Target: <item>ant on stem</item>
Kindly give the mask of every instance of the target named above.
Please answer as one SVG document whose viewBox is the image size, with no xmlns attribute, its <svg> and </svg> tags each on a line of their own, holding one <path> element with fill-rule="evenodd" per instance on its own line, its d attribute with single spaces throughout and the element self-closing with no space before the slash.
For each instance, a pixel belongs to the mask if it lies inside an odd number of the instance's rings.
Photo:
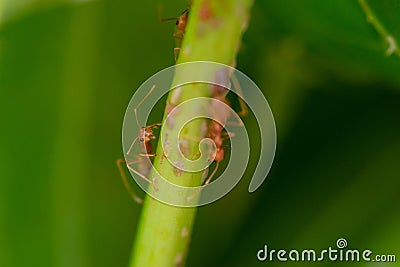
<svg viewBox="0 0 400 267">
<path fill-rule="evenodd" d="M 190 6 L 189 5 L 178 17 L 174 18 L 165 18 L 160 20 L 163 21 L 169 21 L 174 20 L 177 22 L 175 23 L 177 31 L 172 35 L 173 37 L 174 38 L 181 42 L 182 41 L 185 34 L 187 24 L 189 16 Z M 178 53 L 181 48 L 179 47 L 175 47 L 174 50 L 174 58 L 176 62 L 178 54 Z"/>
<path fill-rule="evenodd" d="M 139 128 L 138 136 L 134 139 L 128 150 L 126 154 L 130 155 L 135 143 L 139 140 L 140 149 L 140 153 L 135 155 L 137 158 L 136 160 L 128 161 L 122 158 L 117 160 L 117 165 L 124 185 L 134 201 L 138 203 L 143 203 L 143 200 L 136 195 L 131 188 L 127 179 L 124 171 L 122 167 L 122 163 L 125 163 L 126 167 L 133 172 L 142 178 L 147 182 L 153 185 L 154 189 L 157 190 L 156 185 L 150 179 L 146 177 L 149 173 L 152 166 L 149 157 L 155 157 L 160 155 L 152 153 L 153 148 L 152 147 L 151 140 L 157 139 L 152 130 L 159 127 L 163 124 L 159 123 L 153 124 L 148 126 L 140 127 L 137 114 L 138 109 L 148 96 L 152 93 L 156 86 L 154 84 L 146 95 L 137 105 L 134 109 L 135 116 L 137 124 Z M 131 165 L 136 164 L 138 165 L 138 170 L 134 169 Z"/>
<path fill-rule="evenodd" d="M 212 120 L 209 125 L 208 129 L 208 133 L 207 137 L 214 141 L 215 146 L 215 150 L 210 152 L 213 154 L 213 161 L 216 163 L 213 171 L 205 181 L 201 188 L 195 193 L 187 198 L 187 201 L 191 201 L 194 197 L 198 195 L 204 187 L 209 184 L 215 175 L 218 170 L 220 162 L 224 159 L 225 155 L 225 151 L 223 147 L 223 142 L 229 139 L 234 136 L 234 133 L 226 131 L 222 125 L 218 121 Z M 213 101 L 210 108 L 216 118 L 225 125 L 229 124 L 237 126 L 243 126 L 242 121 L 235 122 L 227 120 L 232 116 L 232 110 L 226 106 L 231 106 L 230 102 L 226 99 L 226 95 L 227 89 L 221 86 L 213 85 L 213 89 L 212 94 L 214 99 L 218 100 L 220 101 Z M 233 75 L 232 80 L 238 91 L 239 98 L 239 102 L 241 109 L 237 114 L 241 117 L 246 116 L 248 112 L 247 108 L 241 97 L 243 95 L 241 90 L 239 81 Z"/>
</svg>

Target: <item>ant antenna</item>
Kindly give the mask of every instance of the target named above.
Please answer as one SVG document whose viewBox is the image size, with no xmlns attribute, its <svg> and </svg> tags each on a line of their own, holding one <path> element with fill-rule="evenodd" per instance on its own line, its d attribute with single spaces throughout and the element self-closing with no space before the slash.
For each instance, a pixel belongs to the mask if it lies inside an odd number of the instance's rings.
<svg viewBox="0 0 400 267">
<path fill-rule="evenodd" d="M 174 20 L 177 20 L 177 18 L 171 18 L 173 17 L 169 18 L 162 18 L 160 19 L 161 21 L 162 22 Z"/>
<path fill-rule="evenodd" d="M 160 2 L 157 7 L 157 9 L 158 17 L 159 21 L 163 22 L 166 21 L 177 20 L 176 16 L 175 18 L 170 17 L 172 18 L 162 18 L 163 8 L 162 8 L 163 6 Z"/>
<path fill-rule="evenodd" d="M 152 87 L 146 95 L 137 105 L 134 110 L 136 121 L 138 127 L 141 128 L 140 124 L 139 123 L 137 114 L 137 110 L 146 99 L 152 92 L 155 89 L 156 85 L 153 85 Z"/>
<path fill-rule="evenodd" d="M 144 128 L 140 126 L 137 113 L 137 110 L 146 99 L 153 91 L 155 89 L 156 85 L 153 85 L 152 87 L 142 100 L 140 101 L 134 109 L 134 112 L 137 125 L 140 128 Z M 129 155 L 133 147 L 137 140 L 138 140 L 139 136 L 135 138 L 127 152 L 127 155 Z"/>
</svg>

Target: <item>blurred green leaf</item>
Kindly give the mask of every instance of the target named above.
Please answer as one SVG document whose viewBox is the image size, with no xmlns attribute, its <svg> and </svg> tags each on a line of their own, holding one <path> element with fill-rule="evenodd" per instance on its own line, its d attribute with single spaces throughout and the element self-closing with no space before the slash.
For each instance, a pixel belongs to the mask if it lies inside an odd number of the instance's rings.
<svg viewBox="0 0 400 267">
<path fill-rule="evenodd" d="M 400 58 L 395 55 L 388 57 L 384 56 L 388 45 L 367 21 L 363 10 L 357 1 L 340 0 L 327 2 L 311 0 L 297 1 L 283 0 L 281 1 L 261 1 L 257 2 L 266 20 L 261 27 L 271 27 L 272 33 L 265 42 L 280 38 L 285 35 L 291 35 L 304 42 L 310 52 L 308 60 L 318 63 L 320 70 L 333 71 L 348 80 L 362 80 L 367 76 L 377 80 L 383 78 L 396 84 L 400 84 Z M 398 14 L 398 1 L 393 1 L 393 7 L 387 18 L 394 17 Z M 393 23 L 393 29 L 398 28 L 398 20 Z M 380 5 L 390 7 L 389 3 Z"/>
</svg>

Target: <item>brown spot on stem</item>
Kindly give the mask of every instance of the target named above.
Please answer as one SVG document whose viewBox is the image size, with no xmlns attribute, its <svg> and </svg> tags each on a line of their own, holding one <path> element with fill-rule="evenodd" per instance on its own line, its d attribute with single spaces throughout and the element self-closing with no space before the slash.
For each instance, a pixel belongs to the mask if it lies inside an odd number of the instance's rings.
<svg viewBox="0 0 400 267">
<path fill-rule="evenodd" d="M 183 163 L 179 161 L 175 161 L 174 164 L 174 173 L 176 176 L 180 176 L 182 175 L 184 171 L 183 172 L 184 168 L 184 164 Z"/>
<path fill-rule="evenodd" d="M 172 91 L 172 92 L 170 100 L 171 104 L 175 106 L 179 103 L 182 92 L 182 87 L 178 87 L 176 88 Z"/>
<path fill-rule="evenodd" d="M 198 15 L 200 20 L 203 21 L 207 21 L 213 18 L 214 15 L 212 9 L 211 4 L 209 0 L 203 0 L 201 4 L 200 5 L 199 11 Z"/>
<path fill-rule="evenodd" d="M 181 233 L 181 237 L 184 238 L 188 236 L 189 235 L 189 231 L 187 227 L 183 227 Z"/>
<path fill-rule="evenodd" d="M 225 67 L 224 67 L 217 70 L 214 76 L 213 81 L 214 84 L 211 85 L 211 93 L 214 97 L 217 96 L 223 95 L 227 93 L 227 88 L 229 87 L 230 81 L 229 69 Z"/>
<path fill-rule="evenodd" d="M 186 157 L 188 157 L 190 153 L 189 142 L 189 141 L 184 138 L 180 138 L 179 141 L 179 148 L 182 154 Z"/>
<path fill-rule="evenodd" d="M 200 131 L 202 137 L 203 137 L 207 135 L 208 131 L 208 124 L 206 120 L 204 120 L 201 122 Z"/>
<path fill-rule="evenodd" d="M 183 265 L 183 257 L 182 253 L 178 253 L 175 257 L 174 262 L 174 266 L 177 267 L 182 267 Z"/>
<path fill-rule="evenodd" d="M 163 152 L 166 158 L 167 157 L 168 159 L 169 153 L 170 155 L 171 146 L 170 142 L 168 138 L 169 136 L 167 132 L 165 135 L 165 139 L 163 140 L 165 140 L 163 144 Z M 163 160 L 163 159 L 164 158 L 160 159 Z"/>
</svg>

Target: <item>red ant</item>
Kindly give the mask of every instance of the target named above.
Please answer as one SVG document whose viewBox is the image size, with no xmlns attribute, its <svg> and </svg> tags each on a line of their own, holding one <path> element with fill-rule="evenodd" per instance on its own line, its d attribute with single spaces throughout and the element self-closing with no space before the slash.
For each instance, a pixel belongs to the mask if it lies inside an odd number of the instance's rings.
<svg viewBox="0 0 400 267">
<path fill-rule="evenodd" d="M 214 160 L 216 163 L 215 167 L 213 171 L 204 183 L 204 187 L 209 184 L 216 173 L 219 167 L 219 163 L 224 159 L 225 155 L 225 151 L 223 148 L 223 141 L 229 139 L 234 136 L 234 133 L 227 132 L 224 128 L 218 121 L 212 120 L 209 126 L 209 130 L 208 137 L 213 140 L 216 148 L 213 152 L 214 156 Z M 214 116 L 222 123 L 225 125 L 227 124 L 231 124 L 239 126 L 243 125 L 242 121 L 236 122 L 227 121 L 232 114 L 232 111 L 226 105 L 230 106 L 230 102 L 226 98 L 226 94 L 227 90 L 223 87 L 213 85 L 213 94 L 214 98 L 220 101 L 213 101 L 211 105 L 212 112 L 215 112 Z M 243 101 L 241 97 L 242 93 L 238 80 L 234 77 L 232 77 L 233 82 L 238 91 L 239 97 L 239 102 L 241 107 L 241 111 L 237 113 L 241 118 L 247 115 L 247 108 Z M 202 188 L 198 191 L 192 195 L 187 198 L 188 201 L 192 200 L 202 189 Z"/>
<path fill-rule="evenodd" d="M 184 37 L 188 20 L 190 7 L 188 7 L 176 18 L 169 18 L 161 19 L 161 21 L 167 21 L 174 20 L 176 21 L 175 26 L 176 24 L 177 31 L 173 34 L 173 38 L 178 39 L 176 40 L 182 41 L 183 37 Z M 180 47 L 175 47 L 174 50 L 174 54 L 175 62 L 177 59 L 177 54 L 180 49 Z"/>
<path fill-rule="evenodd" d="M 217 171 L 219 167 L 219 163 L 223 160 L 225 155 L 225 150 L 221 147 L 223 147 L 223 141 L 228 139 L 234 135 L 233 133 L 229 133 L 225 131 L 222 125 L 215 121 L 211 121 L 209 128 L 209 133 L 208 137 L 214 141 L 216 147 L 214 160 L 216 163 L 216 165 L 213 171 L 210 175 L 208 179 L 204 182 L 204 185 L 208 185 Z"/>
<path fill-rule="evenodd" d="M 209 184 L 218 169 L 220 162 L 224 159 L 225 153 L 223 146 L 223 141 L 228 139 L 234 136 L 234 133 L 230 133 L 225 131 L 222 125 L 218 122 L 213 120 L 210 124 L 209 129 L 209 133 L 208 137 L 214 141 L 216 148 L 214 161 L 217 163 L 214 170 L 209 177 L 205 182 L 205 185 Z M 241 121 L 237 122 L 229 122 L 227 121 L 231 115 L 231 110 L 224 105 L 230 106 L 230 102 L 225 98 L 225 92 L 221 92 L 220 86 L 215 86 L 214 93 L 214 98 L 220 101 L 213 101 L 211 109 L 216 113 L 215 116 L 219 117 L 219 120 L 226 125 L 227 124 L 233 124 L 239 126 L 243 125 Z M 243 102 L 242 110 L 237 114 L 242 117 L 247 114 L 247 109 Z"/>
<path fill-rule="evenodd" d="M 157 139 L 153 133 L 153 129 L 161 126 L 161 122 L 147 126 L 141 127 L 139 131 L 137 136 L 132 143 L 126 154 L 130 155 L 132 149 L 137 140 L 139 140 L 140 149 L 141 153 L 136 155 L 139 159 L 131 161 L 127 161 L 124 159 L 118 159 L 116 162 L 123 181 L 124 185 L 130 194 L 134 201 L 142 204 L 143 200 L 137 196 L 132 190 L 127 179 L 124 171 L 122 167 L 121 163 L 126 163 L 127 168 L 136 174 L 155 187 L 155 185 L 150 179 L 145 176 L 149 174 L 151 167 L 151 162 L 147 157 L 154 157 L 159 155 L 152 153 L 152 147 L 151 140 Z M 138 121 L 137 110 L 144 101 L 152 92 L 156 86 L 154 85 L 147 94 L 138 104 L 135 108 L 134 111 L 137 125 L 140 127 Z M 133 164 L 138 164 L 139 171 L 135 169 L 131 166 Z"/>
</svg>

